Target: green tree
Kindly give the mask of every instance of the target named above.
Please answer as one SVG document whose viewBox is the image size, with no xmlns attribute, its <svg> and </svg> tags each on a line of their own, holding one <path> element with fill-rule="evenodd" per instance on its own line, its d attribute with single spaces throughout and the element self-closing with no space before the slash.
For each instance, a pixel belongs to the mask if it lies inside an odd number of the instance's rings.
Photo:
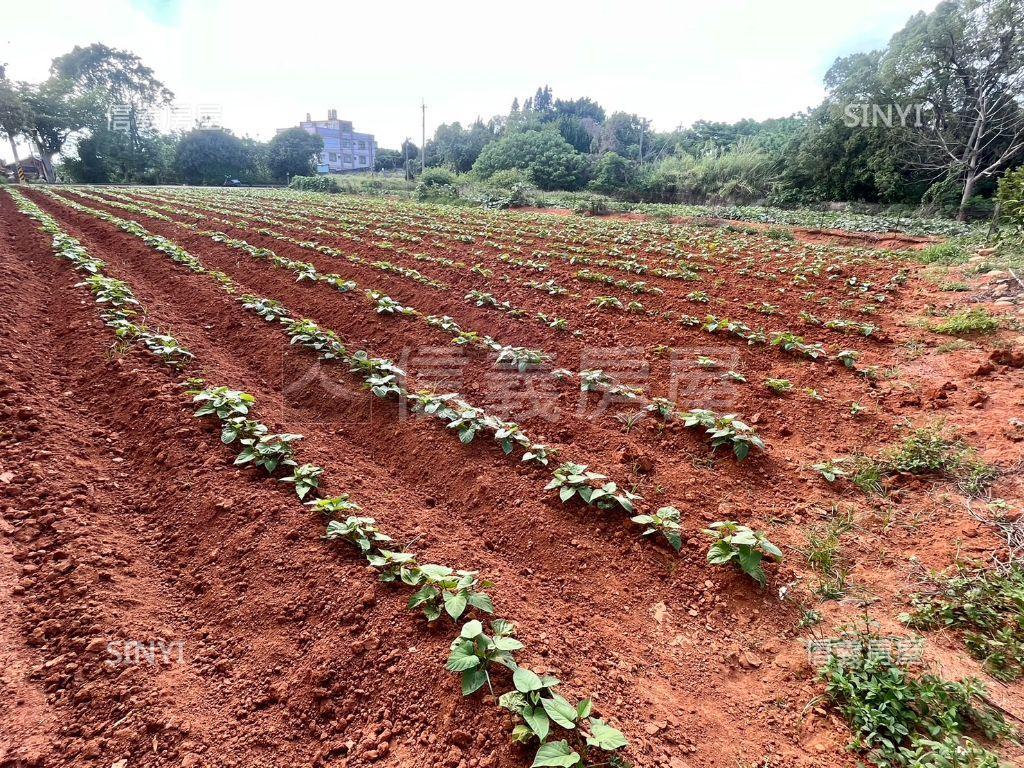
<svg viewBox="0 0 1024 768">
<path fill-rule="evenodd" d="M 556 130 L 532 130 L 510 134 L 486 146 L 473 166 L 473 170 L 481 179 L 486 179 L 499 170 L 521 169 L 528 174 L 532 182 L 542 189 L 549 190 L 561 189 L 568 190 L 579 189 L 586 181 L 587 160 L 562 138 Z"/>
<path fill-rule="evenodd" d="M 104 119 L 102 106 L 98 103 L 94 92 L 77 93 L 72 82 L 64 78 L 51 77 L 37 86 L 23 86 L 22 92 L 24 100 L 32 112 L 32 120 L 28 132 L 40 151 L 45 173 L 49 181 L 55 181 L 53 158 L 62 151 L 65 144 L 72 134 Z"/>
<path fill-rule="evenodd" d="M 68 98 L 76 97 L 100 105 L 102 109 L 96 111 L 88 128 L 95 139 L 94 148 L 102 148 L 104 166 L 115 174 L 114 180 L 130 182 L 153 174 L 155 167 L 154 159 L 159 143 L 151 126 L 147 126 L 147 113 L 172 101 L 174 95 L 134 53 L 97 43 L 85 47 L 77 46 L 70 52 L 54 59 L 51 66 L 51 77 L 66 84 Z M 110 123 L 99 114 L 104 110 L 112 116 Z"/>
<path fill-rule="evenodd" d="M 10 144 L 16 167 L 20 164 L 16 143 L 16 138 L 27 133 L 32 123 L 32 114 L 18 90 L 3 76 L 0 80 L 0 132 L 6 136 Z"/>
<path fill-rule="evenodd" d="M 588 186 L 595 191 L 608 194 L 620 191 L 627 186 L 631 173 L 630 163 L 626 159 L 614 152 L 608 152 L 601 156 L 595 166 L 593 179 Z"/>
<path fill-rule="evenodd" d="M 880 123 L 873 106 L 910 110 L 890 128 L 888 115 L 881 122 L 917 153 L 912 159 L 922 177 L 956 179 L 960 185 L 959 217 L 963 220 L 980 184 L 989 184 L 1024 151 L 1024 4 L 1019 0 L 948 0 L 939 4 L 932 13 L 916 13 L 883 51 L 838 59 L 827 79 L 833 101 L 843 107 L 848 126 L 865 122 L 858 108 L 866 103 L 871 124 Z"/>
<path fill-rule="evenodd" d="M 470 170 L 483 149 L 487 144 L 494 140 L 494 135 L 479 118 L 469 129 L 464 129 L 460 123 L 444 124 L 438 127 L 432 140 L 428 141 L 426 156 L 428 166 L 442 165 L 458 172 L 466 172 Z"/>
<path fill-rule="evenodd" d="M 629 114 L 622 112 L 615 112 L 606 119 L 602 126 L 599 141 L 599 153 L 613 151 L 629 159 L 636 160 L 640 159 L 641 137 L 645 134 L 646 121 L 634 114 Z"/>
<path fill-rule="evenodd" d="M 279 181 L 287 181 L 290 177 L 311 175 L 314 171 L 314 159 L 323 149 L 323 139 L 318 135 L 309 133 L 297 126 L 278 133 L 269 142 L 267 157 L 267 165 L 272 176 Z"/>
<path fill-rule="evenodd" d="M 402 168 L 404 160 L 401 150 L 378 148 L 376 155 L 374 170 L 379 171 L 397 170 Z"/>
<path fill-rule="evenodd" d="M 596 102 L 587 97 L 570 100 L 555 99 L 554 104 L 554 111 L 560 117 L 573 117 L 581 119 L 589 119 L 597 123 L 603 123 L 605 119 L 605 110 Z"/>
<path fill-rule="evenodd" d="M 249 165 L 251 157 L 242 141 L 227 131 L 204 129 L 196 129 L 184 135 L 178 142 L 175 155 L 175 168 L 183 180 L 189 184 L 216 185 L 223 184 L 227 179 L 240 178 Z"/>
</svg>

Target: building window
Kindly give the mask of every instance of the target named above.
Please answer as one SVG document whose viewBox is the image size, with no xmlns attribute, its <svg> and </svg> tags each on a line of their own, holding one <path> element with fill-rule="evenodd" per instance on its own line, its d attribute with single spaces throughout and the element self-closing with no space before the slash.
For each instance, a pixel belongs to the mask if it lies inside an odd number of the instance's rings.
<svg viewBox="0 0 1024 768">
<path fill-rule="evenodd" d="M 358 147 L 361 151 L 366 149 L 366 142 L 364 141 L 359 141 L 358 143 Z"/>
<path fill-rule="evenodd" d="M 367 156 L 363 155 L 362 155 L 359 160 L 360 164 L 364 165 L 368 164 L 367 160 Z"/>
<path fill-rule="evenodd" d="M 337 160 L 337 153 L 332 152 L 330 153 L 329 154 L 329 161 L 332 162 L 336 162 Z"/>
</svg>

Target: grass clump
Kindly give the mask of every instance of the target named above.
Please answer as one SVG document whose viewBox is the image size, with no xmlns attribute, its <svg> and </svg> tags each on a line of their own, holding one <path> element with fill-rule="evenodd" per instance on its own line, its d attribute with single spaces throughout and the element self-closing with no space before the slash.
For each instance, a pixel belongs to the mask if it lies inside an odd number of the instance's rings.
<svg viewBox="0 0 1024 768">
<path fill-rule="evenodd" d="M 963 441 L 947 434 L 941 424 L 916 429 L 899 444 L 885 451 L 879 457 L 859 456 L 854 459 L 849 476 L 850 482 L 867 494 L 884 494 L 884 483 L 887 478 L 905 474 L 920 476 L 936 476 L 955 481 L 962 492 L 971 496 L 982 496 L 998 476 L 998 468 L 986 463 Z"/>
<path fill-rule="evenodd" d="M 942 322 L 930 325 L 930 330 L 937 333 L 957 336 L 993 333 L 1001 327 L 1001 319 L 991 314 L 986 308 L 976 307 L 971 309 L 961 311 L 947 317 Z"/>
<path fill-rule="evenodd" d="M 963 631 L 964 642 L 972 656 L 982 662 L 986 672 L 1002 682 L 1012 682 L 1024 676 L 1024 566 L 1014 565 L 1002 570 L 964 571 L 940 580 L 938 591 L 932 594 L 916 595 L 912 598 L 914 612 L 900 617 L 910 626 L 921 629 L 951 628 Z"/>
<path fill-rule="evenodd" d="M 937 264 L 950 266 L 966 264 L 971 252 L 963 245 L 953 242 L 946 242 L 927 247 L 914 253 L 914 258 L 918 261 L 925 264 Z"/>
<path fill-rule="evenodd" d="M 846 513 L 832 515 L 823 525 L 816 526 L 807 533 L 807 546 L 804 552 L 808 564 L 818 576 L 818 583 L 814 591 L 822 600 L 833 600 L 841 598 L 846 594 L 849 569 L 841 550 L 841 537 L 853 528 L 852 514 Z"/>
<path fill-rule="evenodd" d="M 969 679 L 959 682 L 946 681 L 934 674 L 914 675 L 885 656 L 870 653 L 870 636 L 864 635 L 861 652 L 842 657 L 832 656 L 820 674 L 827 687 L 827 698 L 845 717 L 855 734 L 849 748 L 864 753 L 880 768 L 919 768 L 945 766 L 951 768 L 998 768 L 1000 761 L 996 754 L 977 742 L 976 738 L 995 741 L 1012 736 L 1013 732 L 1000 713 L 985 702 L 986 689 L 978 680 Z"/>
</svg>

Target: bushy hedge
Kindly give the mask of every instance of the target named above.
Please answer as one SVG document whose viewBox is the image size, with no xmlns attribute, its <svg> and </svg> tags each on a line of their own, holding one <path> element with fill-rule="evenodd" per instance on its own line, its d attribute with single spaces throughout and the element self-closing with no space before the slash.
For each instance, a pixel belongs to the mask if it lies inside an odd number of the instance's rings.
<svg viewBox="0 0 1024 768">
<path fill-rule="evenodd" d="M 581 154 L 555 130 L 532 130 L 508 135 L 486 145 L 472 168 L 479 178 L 486 180 L 501 171 L 519 170 L 526 173 L 531 182 L 543 190 L 579 190 L 586 181 L 588 162 L 585 156 Z"/>
<path fill-rule="evenodd" d="M 365 175 L 318 175 L 316 176 L 295 176 L 289 184 L 289 188 L 298 190 L 331 193 L 392 195 L 397 194 L 411 194 L 416 185 L 399 177 L 381 177 Z"/>
<path fill-rule="evenodd" d="M 289 184 L 289 188 L 304 191 L 311 191 L 329 193 L 337 193 L 342 191 L 339 184 L 333 177 L 322 175 L 315 176 L 295 176 Z"/>
</svg>

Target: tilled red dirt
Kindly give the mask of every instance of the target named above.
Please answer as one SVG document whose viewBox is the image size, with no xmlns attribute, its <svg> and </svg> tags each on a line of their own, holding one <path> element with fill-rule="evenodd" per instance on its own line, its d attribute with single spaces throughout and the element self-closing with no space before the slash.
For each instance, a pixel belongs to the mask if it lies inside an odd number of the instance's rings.
<svg viewBox="0 0 1024 768">
<path fill-rule="evenodd" d="M 688 432 L 624 431 L 616 420 L 580 418 L 577 393 L 562 392 L 554 421 L 536 415 L 523 426 L 596 469 L 637 482 L 651 502 L 677 504 L 688 540 L 680 557 L 642 541 L 615 515 L 563 506 L 538 490 L 539 477 L 484 444 L 461 445 L 443 430 L 360 393 L 343 370 L 316 372 L 315 386 L 289 387 L 312 367 L 280 332 L 246 312 L 206 277 L 192 274 L 113 226 L 33 193 L 29 196 L 133 288 L 151 324 L 172 333 L 196 355 L 196 365 L 176 378 L 139 350 L 115 350 L 88 293 L 35 226 L 0 194 L 0 295 L 9 322 L 0 329 L 0 527 L 0 662 L 0 766 L 315 765 L 480 768 L 529 764 L 525 753 L 507 741 L 508 721 L 489 696 L 461 699 L 456 678 L 443 670 L 451 627 L 429 627 L 352 554 L 319 541 L 322 524 L 299 505 L 289 487 L 235 467 L 213 428 L 192 418 L 182 380 L 194 375 L 255 394 L 262 418 L 275 430 L 302 432 L 302 458 L 324 467 L 333 493 L 347 491 L 401 542 L 413 542 L 425 560 L 478 570 L 494 581 L 498 613 L 517 622 L 530 667 L 557 675 L 574 696 L 594 695 L 601 715 L 625 731 L 638 767 L 699 768 L 766 759 L 769 766 L 855 765 L 841 720 L 820 707 L 804 708 L 819 692 L 797 625 L 803 606 L 779 600 L 778 587 L 808 576 L 798 554 L 806 531 L 832 503 L 858 507 L 860 523 L 846 550 L 859 588 L 879 599 L 872 611 L 893 632 L 919 566 L 946 568 L 958 554 L 982 558 L 1000 546 L 997 537 L 933 482 L 902 487 L 885 505 L 828 487 L 804 467 L 825 454 L 874 450 L 895 438 L 894 423 L 945 417 L 991 461 L 1013 470 L 1022 458 L 1019 435 L 1008 423 L 1021 409 L 1020 369 L 1001 364 L 977 373 L 991 350 L 981 345 L 940 355 L 933 346 L 911 360 L 905 343 L 922 335 L 902 322 L 927 303 L 949 302 L 929 281 L 914 277 L 883 324 L 893 343 L 853 342 L 881 364 L 901 368 L 901 377 L 871 385 L 837 367 L 795 362 L 770 350 L 737 349 L 751 377 L 786 376 L 831 395 L 822 406 L 741 393 L 738 409 L 756 420 L 770 447 L 766 455 L 738 465 L 728 456 L 706 463 L 706 446 Z M 339 295 L 175 226 L 107 208 L 175 241 L 252 292 L 276 299 L 339 333 L 346 343 L 399 359 L 404 350 L 447 343 L 419 321 L 375 317 L 357 297 Z M 510 343 L 545 347 L 572 368 L 586 345 L 462 303 L 475 279 L 455 283 L 450 296 L 241 229 L 229 234 L 383 290 L 425 312 L 445 313 Z M 772 587 L 760 593 L 738 573 L 705 566 L 701 525 L 732 517 L 766 530 L 787 550 L 787 563 L 772 570 Z M 665 329 L 586 313 L 578 319 L 598 344 L 646 347 L 665 342 Z M 980 674 L 955 638 L 942 636 L 929 644 L 929 659 L 960 674 Z M 124 663 L 111 653 L 134 641 L 172 649 L 152 662 Z M 992 699 L 1024 718 L 1024 693 L 1018 685 L 993 687 Z M 473 354 L 463 393 L 480 398 L 489 360 Z M 826 606 L 824 635 L 859 612 L 859 603 L 847 601 Z M 843 402 L 869 398 L 877 412 L 864 421 L 840 417 Z M 1009 472 L 994 490 L 1009 501 L 1021 499 L 1020 477 Z M 508 297 L 532 310 L 549 308 L 540 294 L 510 289 Z M 676 329 L 674 343 L 705 344 L 695 331 Z M 1020 347 L 1020 338 L 1004 332 L 1000 344 Z M 652 389 L 668 375 L 654 363 Z"/>
</svg>

